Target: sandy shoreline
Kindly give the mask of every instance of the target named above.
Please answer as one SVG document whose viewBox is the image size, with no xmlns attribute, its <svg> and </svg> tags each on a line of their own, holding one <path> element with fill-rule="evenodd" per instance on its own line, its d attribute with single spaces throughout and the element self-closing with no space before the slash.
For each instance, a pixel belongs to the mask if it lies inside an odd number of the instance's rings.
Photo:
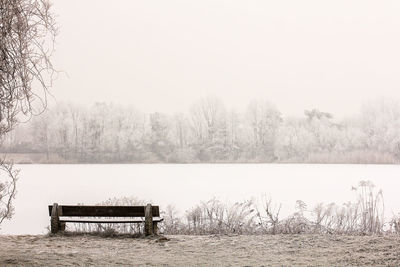
<svg viewBox="0 0 400 267">
<path fill-rule="evenodd" d="M 224 236 L 185 236 L 181 235 L 167 236 L 168 240 L 153 238 L 126 238 L 120 237 L 108 238 L 93 236 L 78 236 L 0 236 L 0 266 L 140 266 L 144 265 L 152 266 L 289 266 L 305 265 L 310 266 L 346 266 L 350 265 L 367 266 L 400 266 L 400 236 L 336 236 L 304 235 Z"/>
</svg>

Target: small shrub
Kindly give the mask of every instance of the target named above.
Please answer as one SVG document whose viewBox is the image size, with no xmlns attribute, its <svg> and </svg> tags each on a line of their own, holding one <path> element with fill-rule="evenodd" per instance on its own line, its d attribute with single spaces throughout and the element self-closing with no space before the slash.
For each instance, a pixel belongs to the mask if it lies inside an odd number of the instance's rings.
<svg viewBox="0 0 400 267">
<path fill-rule="evenodd" d="M 86 223 L 76 223 L 72 224 L 67 224 L 67 231 L 74 231 L 84 233 L 96 233 L 102 236 L 112 236 L 118 234 L 122 234 L 139 235 L 144 233 L 144 227 L 142 223 Z M 144 206 L 146 202 L 142 200 L 138 199 L 134 197 L 124 197 L 120 198 L 111 198 L 95 205 L 106 206 Z"/>
</svg>

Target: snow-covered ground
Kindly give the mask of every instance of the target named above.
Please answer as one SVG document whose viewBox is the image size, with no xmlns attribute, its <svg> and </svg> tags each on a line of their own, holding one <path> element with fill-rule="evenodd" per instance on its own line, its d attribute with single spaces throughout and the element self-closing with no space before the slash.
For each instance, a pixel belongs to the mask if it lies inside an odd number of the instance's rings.
<svg viewBox="0 0 400 267">
<path fill-rule="evenodd" d="M 0 236 L 0 266 L 7 266 L 348 266 L 400 266 L 400 239 L 398 235 L 382 236 L 304 235 L 250 235 L 233 236 L 221 235 L 199 236 L 167 236 L 168 239 L 162 238 L 105 238 L 94 236 L 45 236 L 36 235 L 32 236 Z"/>
<path fill-rule="evenodd" d="M 362 180 L 370 180 L 375 184 L 377 189 L 382 189 L 384 194 L 386 217 L 400 212 L 400 203 L 397 198 L 400 191 L 400 166 L 392 165 L 317 165 L 295 164 L 174 164 L 129 164 L 125 165 L 18 165 L 21 170 L 17 196 L 15 200 L 15 214 L 12 220 L 4 222 L 1 227 L 0 234 L 39 234 L 47 232 L 46 228 L 49 224 L 47 205 L 56 202 L 60 204 L 94 204 L 113 197 L 136 197 L 158 205 L 163 209 L 169 204 L 174 204 L 182 213 L 201 201 L 216 197 L 223 201 L 231 202 L 240 201 L 266 194 L 277 204 L 282 203 L 282 217 L 294 211 L 296 200 L 302 200 L 311 208 L 319 202 L 340 204 L 349 201 L 355 201 L 355 194 L 350 188 Z"/>
</svg>

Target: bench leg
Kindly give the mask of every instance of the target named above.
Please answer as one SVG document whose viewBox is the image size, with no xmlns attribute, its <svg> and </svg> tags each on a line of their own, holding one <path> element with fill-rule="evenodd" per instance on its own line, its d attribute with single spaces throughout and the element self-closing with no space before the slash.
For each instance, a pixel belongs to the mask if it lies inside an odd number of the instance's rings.
<svg viewBox="0 0 400 267">
<path fill-rule="evenodd" d="M 65 231 L 66 223 L 64 222 L 59 222 L 59 230 L 61 231 Z M 57 209 L 58 215 L 59 216 L 63 216 L 63 214 L 61 206 L 58 206 L 58 211 Z"/>
<path fill-rule="evenodd" d="M 152 208 L 151 204 L 147 204 L 147 206 L 145 208 L 145 235 L 148 236 L 153 234 L 153 223 Z"/>
<path fill-rule="evenodd" d="M 158 235 L 158 227 L 157 222 L 153 222 L 153 233 L 154 235 Z"/>
<path fill-rule="evenodd" d="M 58 211 L 58 204 L 56 203 L 54 203 L 52 209 L 50 224 L 51 228 L 51 233 L 55 234 L 56 233 L 60 230 L 60 225 Z"/>
</svg>

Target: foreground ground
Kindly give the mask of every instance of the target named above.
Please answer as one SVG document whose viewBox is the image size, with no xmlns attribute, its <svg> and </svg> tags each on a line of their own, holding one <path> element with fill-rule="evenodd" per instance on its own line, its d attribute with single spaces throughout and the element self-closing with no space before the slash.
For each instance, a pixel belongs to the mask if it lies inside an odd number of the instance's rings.
<svg viewBox="0 0 400 267">
<path fill-rule="evenodd" d="M 400 266 L 400 236 L 384 236 L 380 237 L 358 236 L 287 235 L 241 236 L 167 236 L 167 238 L 143 238 L 121 237 L 107 238 L 81 235 L 74 236 L 0 236 L 0 266 L 89 266 L 141 265 L 156 266 L 277 266 L 299 265 L 336 266 L 356 265 L 360 266 L 373 265 Z"/>
</svg>

